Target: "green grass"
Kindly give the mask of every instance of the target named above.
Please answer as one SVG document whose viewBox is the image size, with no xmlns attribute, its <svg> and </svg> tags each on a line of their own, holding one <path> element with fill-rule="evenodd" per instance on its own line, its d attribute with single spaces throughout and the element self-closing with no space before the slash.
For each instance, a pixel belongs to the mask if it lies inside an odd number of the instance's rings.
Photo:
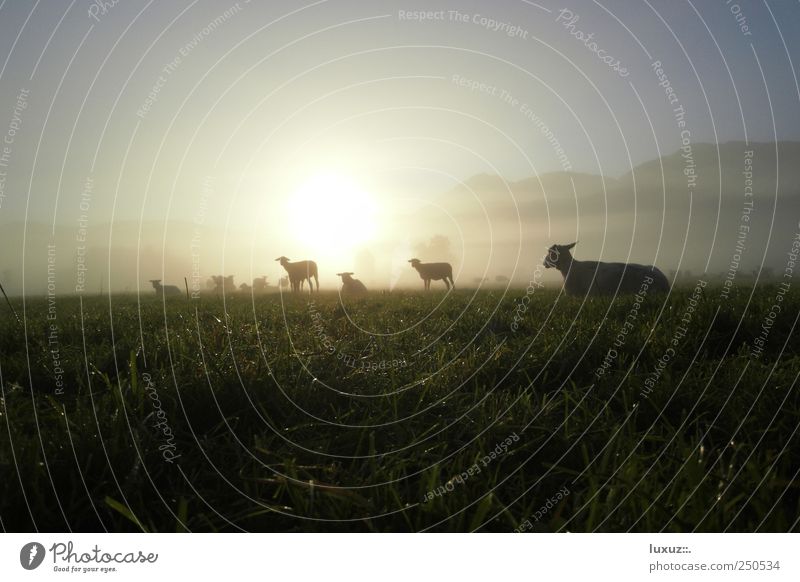
<svg viewBox="0 0 800 582">
<path fill-rule="evenodd" d="M 759 359 L 750 355 L 777 288 L 739 289 L 723 302 L 717 289 L 708 288 L 682 341 L 647 396 L 643 384 L 669 346 L 692 291 L 676 291 L 667 302 L 650 296 L 603 376 L 596 375 L 633 305 L 633 298 L 580 300 L 537 289 L 514 329 L 514 316 L 524 291 L 372 294 L 341 307 L 337 294 L 302 297 L 279 296 L 182 299 L 133 298 L 124 296 L 58 299 L 56 322 L 65 389 L 57 395 L 45 300 L 28 299 L 24 308 L 27 336 L 5 308 L 0 315 L 2 527 L 9 531 L 240 531 L 510 531 L 535 515 L 563 486 L 570 491 L 533 524 L 533 531 L 797 531 L 800 403 L 797 383 L 800 343 L 795 325 L 800 306 L 797 293 L 787 294 Z M 484 465 L 482 459 L 513 434 L 520 437 Z M 481 470 L 465 479 L 451 480 L 477 463 Z M 170 464 L 161 453 L 168 449 L 179 456 Z"/>
</svg>

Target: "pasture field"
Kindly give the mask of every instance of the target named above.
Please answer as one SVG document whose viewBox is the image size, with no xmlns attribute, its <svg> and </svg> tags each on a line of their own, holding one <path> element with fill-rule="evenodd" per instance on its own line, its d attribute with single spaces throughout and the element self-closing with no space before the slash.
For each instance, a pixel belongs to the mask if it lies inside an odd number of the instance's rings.
<svg viewBox="0 0 800 582">
<path fill-rule="evenodd" d="M 781 294 L 778 286 L 737 287 L 726 300 L 710 284 L 698 295 L 691 287 L 638 303 L 634 296 L 583 301 L 549 290 L 372 293 L 341 305 L 338 294 L 205 297 L 199 299 L 116 296 L 25 300 L 12 301 L 25 322 L 25 332 L 4 306 L 0 315 L 0 379 L 2 387 L 0 454 L 0 518 L 5 531 L 567 531 L 797 531 L 800 512 L 800 438 L 798 293 Z M 779 294 L 780 312 L 769 316 Z"/>
</svg>

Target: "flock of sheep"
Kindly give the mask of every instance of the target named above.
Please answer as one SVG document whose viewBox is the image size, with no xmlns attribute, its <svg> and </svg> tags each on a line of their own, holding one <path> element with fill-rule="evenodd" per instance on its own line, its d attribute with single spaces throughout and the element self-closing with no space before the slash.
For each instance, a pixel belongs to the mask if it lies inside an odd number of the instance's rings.
<svg viewBox="0 0 800 582">
<path fill-rule="evenodd" d="M 316 290 L 319 291 L 318 270 L 316 262 L 308 260 L 292 262 L 285 255 L 276 259 L 286 271 L 293 292 L 302 291 L 305 282 L 307 279 L 311 292 L 315 291 L 312 281 L 312 276 L 316 284 Z M 424 283 L 424 288 L 429 291 L 431 280 L 443 280 L 448 289 L 455 288 L 452 271 L 452 266 L 448 263 L 424 263 L 415 258 L 408 261 L 419 274 Z M 342 285 L 341 294 L 346 295 L 357 295 L 367 292 L 366 286 L 359 280 L 353 278 L 354 272 L 343 272 L 336 275 L 342 278 Z"/>
<path fill-rule="evenodd" d="M 614 263 L 574 260 L 570 251 L 577 243 L 566 245 L 554 245 L 550 247 L 544 261 L 544 268 L 555 268 L 563 275 L 565 292 L 570 295 L 594 295 L 635 293 L 645 287 L 651 292 L 669 292 L 670 284 L 664 274 L 656 266 L 627 263 Z M 301 292 L 307 279 L 311 293 L 316 282 L 316 291 L 319 292 L 318 271 L 316 262 L 309 260 L 291 262 L 285 255 L 275 259 L 286 271 L 293 292 Z M 452 267 L 449 263 L 424 263 L 415 258 L 408 261 L 423 281 L 425 290 L 429 290 L 431 281 L 443 281 L 448 289 L 455 288 Z M 354 272 L 336 273 L 342 280 L 341 294 L 346 295 L 358 295 L 367 292 L 366 286 L 359 280 L 353 278 Z M 150 280 L 157 294 L 170 295 L 180 295 L 180 289 L 175 286 L 162 286 L 160 280 Z"/>
</svg>

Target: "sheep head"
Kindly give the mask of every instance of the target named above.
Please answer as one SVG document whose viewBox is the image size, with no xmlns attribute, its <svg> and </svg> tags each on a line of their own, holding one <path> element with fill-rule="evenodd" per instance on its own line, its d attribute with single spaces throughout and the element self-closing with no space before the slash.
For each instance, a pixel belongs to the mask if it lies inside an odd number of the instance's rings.
<svg viewBox="0 0 800 582">
<path fill-rule="evenodd" d="M 159 285 L 161 282 L 161 280 L 149 280 L 150 283 L 155 287 L 159 286 Z"/>
<path fill-rule="evenodd" d="M 421 263 L 421 262 L 419 259 L 415 258 L 412 259 L 407 262 L 411 263 L 411 266 L 416 269 Z"/>
<path fill-rule="evenodd" d="M 559 266 L 562 262 L 562 258 L 571 258 L 570 251 L 577 243 L 577 241 L 567 245 L 559 245 L 555 244 L 550 247 L 544 261 L 545 268 L 559 268 Z"/>
<path fill-rule="evenodd" d="M 275 261 L 280 262 L 281 265 L 284 265 L 290 261 L 286 256 L 283 256 L 276 258 Z"/>
<path fill-rule="evenodd" d="M 337 273 L 337 277 L 338 276 L 342 277 L 343 280 L 347 280 L 351 279 L 354 274 L 353 272 L 345 272 L 341 273 Z"/>
</svg>

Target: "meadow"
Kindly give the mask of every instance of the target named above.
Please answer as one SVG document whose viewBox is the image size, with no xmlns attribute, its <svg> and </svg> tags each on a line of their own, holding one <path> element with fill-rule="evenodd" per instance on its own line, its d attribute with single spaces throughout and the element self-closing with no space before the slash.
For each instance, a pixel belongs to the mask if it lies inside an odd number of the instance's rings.
<svg viewBox="0 0 800 582">
<path fill-rule="evenodd" d="M 198 299 L 125 296 L 12 300 L 24 326 L 4 306 L 0 315 L 0 435 L 0 520 L 5 531 L 586 531 L 798 531 L 800 450 L 798 446 L 800 343 L 796 327 L 800 304 L 797 292 L 781 294 L 779 314 L 769 316 L 780 290 L 777 286 L 737 287 L 726 300 L 711 284 L 698 293 L 690 287 L 665 296 L 574 299 L 550 289 L 373 293 L 341 303 L 338 294 L 205 297 Z"/>
</svg>

